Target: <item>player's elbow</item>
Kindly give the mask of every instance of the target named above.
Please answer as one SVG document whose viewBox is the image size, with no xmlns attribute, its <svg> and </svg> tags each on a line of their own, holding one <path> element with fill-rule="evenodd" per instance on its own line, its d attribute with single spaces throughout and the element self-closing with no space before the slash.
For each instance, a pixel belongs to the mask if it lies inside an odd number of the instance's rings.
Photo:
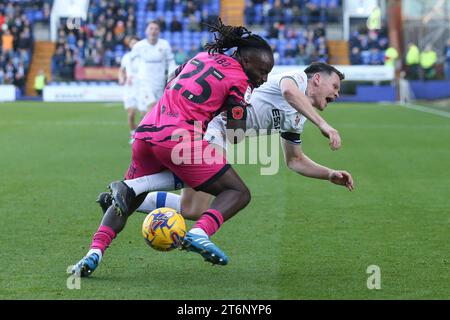
<svg viewBox="0 0 450 320">
<path fill-rule="evenodd" d="M 285 100 L 289 102 L 296 98 L 296 91 L 294 89 L 290 88 L 285 88 L 282 92 L 282 94 Z"/>
</svg>

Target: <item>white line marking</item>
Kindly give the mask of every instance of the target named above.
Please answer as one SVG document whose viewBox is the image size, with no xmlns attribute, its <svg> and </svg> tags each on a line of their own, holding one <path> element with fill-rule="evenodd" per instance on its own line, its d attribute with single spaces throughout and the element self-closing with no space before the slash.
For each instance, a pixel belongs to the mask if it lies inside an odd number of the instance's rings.
<svg viewBox="0 0 450 320">
<path fill-rule="evenodd" d="M 404 105 L 400 105 L 402 106 L 409 109 L 413 109 L 414 110 L 432 114 L 441 116 L 445 117 L 450 118 L 450 112 L 443 111 L 439 110 L 431 109 L 433 108 L 426 107 L 419 105 L 411 104 L 408 104 Z"/>
</svg>

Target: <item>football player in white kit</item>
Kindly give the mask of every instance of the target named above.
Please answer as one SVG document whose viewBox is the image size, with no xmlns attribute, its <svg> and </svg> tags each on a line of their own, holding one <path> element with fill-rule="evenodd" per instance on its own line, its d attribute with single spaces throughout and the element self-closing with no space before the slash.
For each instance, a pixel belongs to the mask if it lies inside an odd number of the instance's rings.
<svg viewBox="0 0 450 320">
<path fill-rule="evenodd" d="M 131 138 L 130 142 L 132 141 L 132 137 L 137 126 L 135 120 L 136 112 L 138 105 L 138 90 L 139 86 L 137 76 L 138 66 L 136 57 L 132 57 L 131 52 L 128 52 L 122 57 L 118 77 L 119 84 L 124 86 L 123 91 L 123 97 L 124 107 L 127 111 L 128 115 L 128 123 L 130 130 L 130 134 Z M 139 37 L 134 36 L 129 39 L 128 45 L 131 51 L 134 46 L 139 40 Z"/>
<path fill-rule="evenodd" d="M 337 150 L 341 144 L 340 137 L 337 131 L 326 123 L 314 109 L 322 111 L 339 96 L 340 81 L 344 79 L 344 75 L 332 66 L 324 63 L 314 63 L 303 71 L 299 70 L 280 74 L 272 77 L 262 86 L 254 90 L 250 99 L 251 106 L 247 108 L 247 127 L 252 133 L 263 128 L 262 134 L 280 133 L 286 164 L 291 170 L 307 177 L 328 180 L 335 184 L 344 186 L 351 192 L 354 188 L 352 175 L 345 170 L 335 170 L 316 163 L 305 155 L 302 150 L 300 137 L 306 118 L 312 121 L 330 141 L 331 150 Z M 182 213 L 185 218 L 195 221 L 208 206 L 213 196 L 186 187 L 181 195 L 163 192 L 150 192 L 137 211 L 147 213 L 157 208 L 164 207 L 170 207 Z M 126 181 L 127 185 L 133 188 L 136 194 L 159 190 L 172 190 L 179 189 L 182 184 L 179 179 L 169 172 L 165 171 L 154 175 Z M 220 114 L 210 122 L 204 138 L 221 149 L 226 150 L 226 124 Z M 101 206 L 107 208 L 111 203 L 100 203 Z"/>
<path fill-rule="evenodd" d="M 138 72 L 137 76 L 139 81 L 138 107 L 143 117 L 153 107 L 163 94 L 167 79 L 167 74 L 177 67 L 175 63 L 171 47 L 168 41 L 159 38 L 160 34 L 160 25 L 156 22 L 152 21 L 148 25 L 145 32 L 146 38 L 138 42 L 133 48 L 132 53 L 138 60 Z"/>
</svg>

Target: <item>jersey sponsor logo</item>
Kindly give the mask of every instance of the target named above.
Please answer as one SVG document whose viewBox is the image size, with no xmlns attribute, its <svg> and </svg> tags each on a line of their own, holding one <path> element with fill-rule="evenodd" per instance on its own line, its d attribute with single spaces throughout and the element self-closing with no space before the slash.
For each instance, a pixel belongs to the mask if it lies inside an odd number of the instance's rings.
<svg viewBox="0 0 450 320">
<path fill-rule="evenodd" d="M 280 110 L 276 109 L 272 109 L 273 127 L 274 129 L 279 130 L 280 130 L 281 126 L 281 115 Z"/>
<path fill-rule="evenodd" d="M 252 90 L 250 86 L 248 86 L 245 93 L 244 98 L 245 102 L 249 104 L 250 102 L 250 101 Z"/>
<path fill-rule="evenodd" d="M 244 111 L 243 107 L 239 106 L 237 106 L 232 108 L 232 118 L 235 120 L 240 120 L 242 119 L 244 115 Z"/>
</svg>

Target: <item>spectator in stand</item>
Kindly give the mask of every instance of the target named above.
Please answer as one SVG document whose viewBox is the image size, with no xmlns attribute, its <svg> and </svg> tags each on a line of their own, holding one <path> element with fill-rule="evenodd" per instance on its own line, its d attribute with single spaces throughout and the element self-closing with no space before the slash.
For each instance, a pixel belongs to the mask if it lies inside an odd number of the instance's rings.
<svg viewBox="0 0 450 320">
<path fill-rule="evenodd" d="M 31 41 L 29 33 L 29 31 L 24 30 L 24 31 L 20 33 L 19 39 L 17 43 L 17 49 L 30 49 Z"/>
<path fill-rule="evenodd" d="M 3 33 L 2 38 L 2 47 L 3 53 L 7 54 L 10 50 L 14 50 L 13 49 L 14 36 L 10 33 L 12 32 L 7 28 Z"/>
<path fill-rule="evenodd" d="M 126 23 L 125 36 L 126 37 L 128 37 L 133 36 L 134 32 L 134 25 L 132 19 L 129 17 Z"/>
<path fill-rule="evenodd" d="M 305 26 L 311 23 L 318 22 L 320 21 L 321 14 L 321 10 L 320 5 L 321 0 L 308 0 L 304 5 L 304 10 L 303 21 L 305 25 Z"/>
<path fill-rule="evenodd" d="M 293 47 L 295 46 L 291 43 L 293 42 L 289 42 L 286 44 L 286 48 L 284 52 L 284 56 L 287 58 L 291 58 L 295 60 L 296 55 L 297 57 L 298 51 L 297 47 Z M 290 64 L 294 64 L 295 62 L 294 63 L 290 63 Z"/>
<path fill-rule="evenodd" d="M 103 48 L 106 50 L 114 50 L 116 43 L 114 39 L 113 32 L 108 30 L 103 41 Z"/>
<path fill-rule="evenodd" d="M 118 20 L 114 29 L 114 40 L 118 42 L 123 43 L 125 36 L 125 25 L 124 21 L 120 20 Z"/>
<path fill-rule="evenodd" d="M 64 50 L 63 46 L 57 44 L 55 53 L 52 57 L 51 68 L 52 74 L 55 80 L 61 80 L 60 69 L 61 71 L 64 65 L 64 59 L 65 57 Z"/>
<path fill-rule="evenodd" d="M 282 5 L 280 0 L 275 0 L 273 7 L 268 11 L 269 23 L 274 24 L 272 23 L 279 22 L 280 24 L 284 24 L 284 14 Z"/>
<path fill-rule="evenodd" d="M 326 36 L 325 25 L 321 22 L 317 24 L 316 24 L 313 29 L 314 37 L 317 38 L 324 37 Z"/>
<path fill-rule="evenodd" d="M 350 61 L 351 65 L 359 65 L 363 64 L 359 47 L 356 46 L 352 48 L 350 56 Z"/>
<path fill-rule="evenodd" d="M 74 80 L 74 75 L 75 61 L 73 57 L 72 51 L 68 50 L 65 50 L 64 64 L 61 71 L 61 76 L 63 80 Z"/>
<path fill-rule="evenodd" d="M 170 31 L 173 32 L 181 32 L 183 28 L 182 24 L 181 23 L 176 16 L 174 16 L 170 24 Z"/>
<path fill-rule="evenodd" d="M 275 44 L 270 44 L 273 54 L 274 58 L 274 63 L 275 65 L 279 64 L 280 60 L 280 55 L 277 49 Z"/>
<path fill-rule="evenodd" d="M 293 26 L 287 26 L 284 31 L 285 37 L 287 39 L 296 39 L 298 36 L 297 28 Z"/>
<path fill-rule="evenodd" d="M 274 22 L 269 29 L 267 33 L 267 37 L 270 39 L 276 38 L 277 39 L 279 38 L 280 32 L 280 23 L 278 22 Z"/>
<path fill-rule="evenodd" d="M 374 30 L 369 30 L 368 35 L 368 40 L 367 38 L 368 44 L 368 46 L 369 50 L 373 48 L 379 48 L 379 42 L 378 33 Z"/>
<path fill-rule="evenodd" d="M 315 61 L 316 51 L 316 47 L 314 41 L 314 37 L 313 32 L 308 32 L 308 36 L 307 41 L 305 47 L 305 53 L 310 57 L 313 63 Z"/>
<path fill-rule="evenodd" d="M 298 49 L 298 54 L 296 57 L 296 64 L 299 65 L 309 65 L 311 62 L 311 57 L 307 55 L 305 49 L 305 45 L 301 43 L 299 43 L 297 47 Z"/>
<path fill-rule="evenodd" d="M 147 3 L 146 10 L 149 11 L 156 11 L 157 5 L 157 1 L 155 0 L 148 0 Z"/>
<path fill-rule="evenodd" d="M 21 94 L 24 94 L 25 92 L 25 68 L 23 62 L 20 61 L 17 66 L 14 76 L 14 80 L 13 83 L 19 90 Z"/>
<path fill-rule="evenodd" d="M 89 43 L 87 47 L 85 48 L 84 53 L 85 60 L 84 63 L 85 66 L 95 66 L 98 59 L 98 55 L 93 43 Z"/>
<path fill-rule="evenodd" d="M 195 10 L 196 12 L 197 8 L 193 1 L 191 0 L 187 0 L 185 8 L 183 11 L 184 18 L 185 17 L 189 17 L 191 15 L 195 15 Z"/>
<path fill-rule="evenodd" d="M 14 65 L 11 60 L 9 60 L 6 65 L 4 69 L 5 75 L 5 83 L 9 84 L 13 84 L 14 80 L 14 76 L 16 72 L 16 67 L 15 69 Z"/>
<path fill-rule="evenodd" d="M 173 46 L 174 58 L 175 62 L 177 65 L 181 65 L 187 61 L 188 60 L 188 56 L 184 50 L 175 46 Z"/>
<path fill-rule="evenodd" d="M 244 9 L 244 13 L 245 21 L 248 26 L 252 26 L 255 22 L 255 8 L 253 3 L 251 2 L 247 2 Z"/>
<path fill-rule="evenodd" d="M 187 60 L 191 59 L 192 58 L 196 55 L 201 51 L 199 47 L 194 43 L 191 46 L 191 47 L 187 54 Z"/>
<path fill-rule="evenodd" d="M 195 15 L 193 14 L 192 14 L 188 16 L 189 21 L 187 26 L 187 30 L 191 32 L 197 32 L 201 31 L 199 23 L 197 20 Z"/>
<path fill-rule="evenodd" d="M 155 21 L 159 24 L 161 32 L 163 32 L 167 30 L 167 24 L 164 16 L 161 16 Z"/>
<path fill-rule="evenodd" d="M 370 50 L 369 61 L 369 65 L 382 65 L 383 63 L 383 56 L 380 52 L 380 50 L 376 47 L 372 47 Z M 395 62 L 395 59 L 394 60 Z M 386 65 L 386 62 L 385 63 Z"/>
<path fill-rule="evenodd" d="M 170 11 L 174 11 L 176 6 L 181 4 L 181 0 L 169 0 L 167 1 L 166 2 L 166 9 Z"/>
<path fill-rule="evenodd" d="M 327 20 L 329 22 L 339 23 L 342 19 L 342 9 L 340 5 L 339 0 L 327 0 L 326 10 Z"/>
<path fill-rule="evenodd" d="M 325 41 L 321 41 L 318 46 L 317 49 L 317 62 L 322 62 L 326 63 L 328 60 L 328 49 Z"/>
</svg>

